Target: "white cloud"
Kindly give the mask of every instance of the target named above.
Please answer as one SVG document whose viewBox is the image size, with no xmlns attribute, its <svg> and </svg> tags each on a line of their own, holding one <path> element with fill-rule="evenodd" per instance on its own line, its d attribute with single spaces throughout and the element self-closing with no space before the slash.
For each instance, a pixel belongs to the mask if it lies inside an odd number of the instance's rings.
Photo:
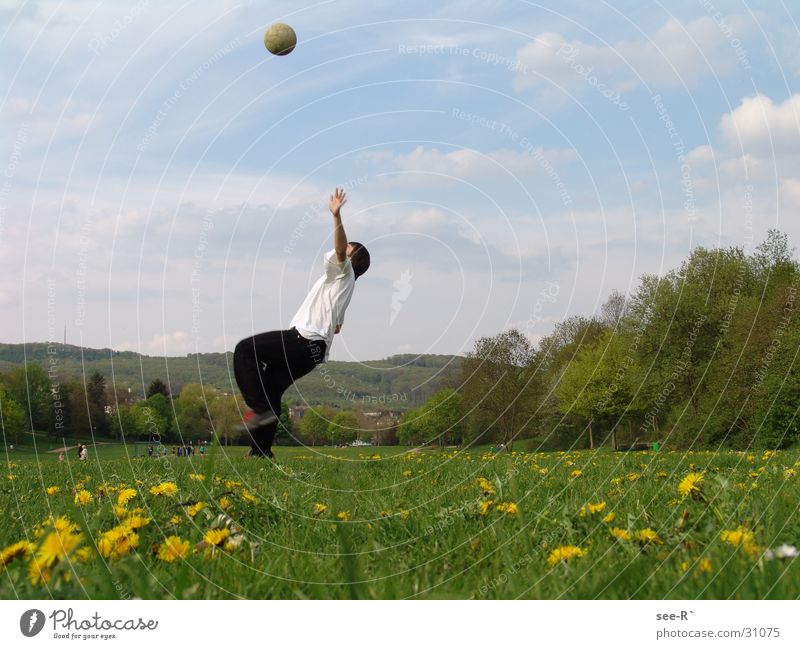
<svg viewBox="0 0 800 649">
<path fill-rule="evenodd" d="M 719 127 L 723 137 L 728 145 L 735 149 L 741 148 L 748 152 L 771 154 L 775 152 L 787 152 L 798 147 L 800 143 L 800 94 L 794 94 L 782 102 L 776 104 L 771 98 L 761 94 L 743 98 L 740 105 L 731 112 L 723 115 Z"/>
<path fill-rule="evenodd" d="M 516 89 L 553 84 L 569 87 L 589 86 L 591 77 L 621 92 L 644 83 L 657 87 L 694 87 L 702 78 L 734 72 L 738 64 L 737 55 L 731 44 L 733 38 L 740 38 L 752 25 L 751 18 L 729 14 L 719 24 L 710 17 L 702 17 L 684 24 L 673 18 L 669 20 L 647 40 L 622 41 L 608 46 L 567 39 L 559 33 L 549 32 L 539 34 L 532 42 L 518 50 L 517 57 L 523 65 L 515 81 Z"/>
</svg>

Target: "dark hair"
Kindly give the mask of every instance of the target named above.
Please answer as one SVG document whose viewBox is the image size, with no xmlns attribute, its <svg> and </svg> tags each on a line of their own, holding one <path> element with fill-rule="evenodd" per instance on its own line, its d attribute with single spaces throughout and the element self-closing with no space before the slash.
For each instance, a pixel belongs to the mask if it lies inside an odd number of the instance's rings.
<svg viewBox="0 0 800 649">
<path fill-rule="evenodd" d="M 354 250 L 350 258 L 356 279 L 365 273 L 368 269 L 370 265 L 370 255 L 368 250 L 362 243 L 351 241 L 348 243 L 352 246 Z"/>
</svg>

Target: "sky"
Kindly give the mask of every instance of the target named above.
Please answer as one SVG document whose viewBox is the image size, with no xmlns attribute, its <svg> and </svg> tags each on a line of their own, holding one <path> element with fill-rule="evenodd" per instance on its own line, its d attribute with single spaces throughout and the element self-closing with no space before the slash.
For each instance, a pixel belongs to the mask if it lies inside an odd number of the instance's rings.
<svg viewBox="0 0 800 649">
<path fill-rule="evenodd" d="M 261 331 L 286 328 L 333 246 L 327 198 L 336 186 L 344 186 L 350 198 L 342 213 L 347 236 L 368 246 L 373 264 L 357 285 L 330 359 L 366 361 L 403 353 L 466 354 L 478 338 L 516 327 L 535 343 L 571 314 L 596 314 L 613 289 L 633 294 L 643 274 L 666 274 L 698 246 L 738 246 L 750 251 L 775 227 L 800 246 L 800 7 L 799 3 L 707 0 L 587 2 L 465 1 L 456 3 L 323 1 L 191 2 L 0 1 L 0 342 L 62 341 L 88 347 L 108 347 L 160 356 L 231 350 L 238 340 Z M 288 56 L 271 56 L 263 46 L 263 30 L 276 21 L 294 26 L 298 45 Z"/>
</svg>

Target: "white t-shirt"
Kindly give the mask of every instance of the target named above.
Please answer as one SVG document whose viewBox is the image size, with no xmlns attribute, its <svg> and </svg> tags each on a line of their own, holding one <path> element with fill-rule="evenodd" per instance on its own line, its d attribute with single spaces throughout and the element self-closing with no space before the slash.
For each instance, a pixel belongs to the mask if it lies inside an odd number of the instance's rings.
<svg viewBox="0 0 800 649">
<path fill-rule="evenodd" d="M 324 256 L 324 274 L 314 285 L 290 323 L 303 337 L 314 340 L 325 340 L 326 348 L 324 360 L 327 361 L 335 330 L 337 325 L 343 325 L 344 315 L 353 294 L 355 280 L 355 276 L 350 259 L 346 257 L 344 262 L 339 263 L 336 258 L 336 253 L 332 250 Z"/>
</svg>

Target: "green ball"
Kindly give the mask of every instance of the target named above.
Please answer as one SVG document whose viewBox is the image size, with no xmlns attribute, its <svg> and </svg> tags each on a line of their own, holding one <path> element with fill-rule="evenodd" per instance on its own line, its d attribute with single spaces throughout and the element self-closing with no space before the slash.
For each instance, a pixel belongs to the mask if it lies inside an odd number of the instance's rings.
<svg viewBox="0 0 800 649">
<path fill-rule="evenodd" d="M 265 46 L 269 52 L 275 55 L 286 55 L 292 52 L 296 45 L 297 41 L 296 33 L 291 26 L 283 23 L 274 23 L 266 31 L 264 35 L 264 42 Z"/>
</svg>

